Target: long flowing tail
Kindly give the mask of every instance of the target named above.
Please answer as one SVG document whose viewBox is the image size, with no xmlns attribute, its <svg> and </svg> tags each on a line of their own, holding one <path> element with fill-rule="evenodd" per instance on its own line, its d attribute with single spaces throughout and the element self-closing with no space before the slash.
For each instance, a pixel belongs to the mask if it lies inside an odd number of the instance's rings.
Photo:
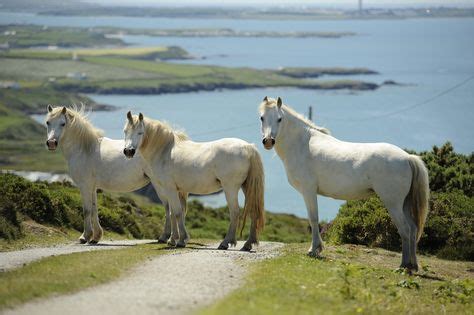
<svg viewBox="0 0 474 315">
<path fill-rule="evenodd" d="M 411 198 L 410 202 L 412 215 L 417 227 L 417 242 L 422 235 L 428 212 L 429 194 L 429 178 L 427 169 L 421 158 L 415 155 L 410 155 L 410 159 L 409 161 L 412 171 L 412 181 L 410 191 L 407 198 Z"/>
<path fill-rule="evenodd" d="M 241 234 L 244 228 L 247 215 L 250 214 L 252 221 L 256 230 L 256 236 L 263 229 L 265 224 L 264 211 L 264 170 L 260 155 L 254 145 L 249 145 L 248 150 L 250 162 L 250 165 L 247 177 L 242 186 L 245 197 L 245 201 Z"/>
</svg>

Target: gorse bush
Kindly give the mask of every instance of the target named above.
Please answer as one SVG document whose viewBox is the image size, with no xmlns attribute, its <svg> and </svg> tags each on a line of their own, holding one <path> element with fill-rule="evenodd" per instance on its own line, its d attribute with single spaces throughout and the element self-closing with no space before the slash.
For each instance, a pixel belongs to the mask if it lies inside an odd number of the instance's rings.
<svg viewBox="0 0 474 315">
<path fill-rule="evenodd" d="M 423 234 L 418 245 L 420 252 L 434 254 L 441 258 L 470 260 L 474 260 L 474 200 L 473 193 L 474 171 L 473 155 L 466 155 L 455 153 L 451 144 L 447 143 L 440 148 L 435 146 L 432 151 L 420 153 L 429 171 L 431 192 L 430 196 L 428 217 Z M 335 243 L 350 243 L 381 247 L 393 250 L 401 250 L 401 240 L 395 226 L 383 204 L 378 197 L 374 196 L 365 200 L 351 201 L 344 204 L 324 235 L 324 238 Z"/>
<path fill-rule="evenodd" d="M 72 203 L 70 197 L 66 194 L 55 191 L 53 187 L 43 183 L 32 183 L 20 177 L 10 174 L 0 174 L 0 194 L 2 197 L 2 203 L 9 213 L 14 213 L 28 217 L 40 223 L 46 223 L 54 225 L 75 228 L 74 223 L 80 219 L 80 212 L 76 209 L 71 209 L 70 206 Z"/>
<path fill-rule="evenodd" d="M 67 183 L 59 183 L 49 184 L 40 182 L 34 183 L 12 174 L 0 174 L 0 195 L 2 196 L 0 204 L 0 237 L 10 240 L 17 239 L 24 235 L 21 232 L 21 220 L 29 218 L 39 223 L 82 231 L 83 225 L 82 204 L 79 191 Z M 134 201 L 126 198 L 119 198 L 115 199 L 106 194 L 99 193 L 98 197 L 99 201 L 99 216 L 101 224 L 105 229 L 138 238 L 155 238 L 163 229 L 162 220 L 164 211 L 158 207 L 139 208 Z"/>
<path fill-rule="evenodd" d="M 450 259 L 458 259 L 474 261 L 474 197 L 467 196 L 460 191 L 455 191 L 448 193 L 433 193 L 430 199 L 430 212 L 425 227 L 423 236 L 420 240 L 419 247 L 422 251 L 435 254 L 440 257 Z"/>
<path fill-rule="evenodd" d="M 433 192 L 449 192 L 459 190 L 463 192 L 467 197 L 474 197 L 474 154 L 466 155 L 455 153 L 452 143 L 448 142 L 439 148 L 435 145 L 432 151 L 422 152 L 420 155 L 425 163 L 429 171 L 430 189 Z"/>
</svg>

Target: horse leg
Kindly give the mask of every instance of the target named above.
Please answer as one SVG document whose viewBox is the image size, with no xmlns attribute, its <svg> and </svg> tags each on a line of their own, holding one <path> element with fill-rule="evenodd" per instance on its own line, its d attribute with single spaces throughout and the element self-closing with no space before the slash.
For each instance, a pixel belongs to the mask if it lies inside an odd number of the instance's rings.
<svg viewBox="0 0 474 315">
<path fill-rule="evenodd" d="M 93 230 L 93 234 L 92 239 L 88 242 L 92 244 L 97 244 L 102 237 L 103 235 L 103 230 L 100 224 L 98 214 L 97 197 L 97 193 L 95 188 L 92 194 L 92 202 L 91 221 Z"/>
<path fill-rule="evenodd" d="M 323 248 L 323 243 L 320 234 L 319 230 L 318 207 L 317 200 L 317 196 L 314 192 L 315 191 L 308 191 L 303 194 L 304 199 L 307 209 L 309 221 L 312 231 L 312 245 L 308 251 L 308 255 L 312 257 L 318 257 Z"/>
<path fill-rule="evenodd" d="M 158 240 L 158 243 L 166 243 L 169 238 L 170 238 L 171 234 L 171 229 L 170 210 L 167 202 L 165 202 L 162 200 L 165 210 L 165 221 L 164 230 L 162 234 L 160 236 Z"/>
<path fill-rule="evenodd" d="M 400 267 L 402 268 L 406 268 L 411 272 L 412 268 L 410 261 L 410 227 L 405 215 L 403 211 L 403 201 L 393 200 L 380 196 L 390 215 L 397 229 L 402 241 L 402 259 Z"/>
<path fill-rule="evenodd" d="M 418 229 L 412 217 L 410 200 L 411 199 L 407 198 L 404 203 L 403 207 L 403 211 L 405 219 L 409 226 L 409 233 L 408 248 L 409 254 L 408 252 L 409 260 L 408 269 L 418 271 L 418 266 L 416 254 L 417 240 L 417 233 Z"/>
<path fill-rule="evenodd" d="M 227 234 L 224 239 L 219 246 L 218 249 L 227 250 L 230 244 L 234 246 L 236 245 L 236 233 L 237 227 L 239 220 L 239 214 L 240 210 L 238 202 L 238 192 L 239 188 L 231 187 L 224 187 L 225 196 L 227 201 L 228 206 L 230 215 L 230 223 Z"/>
<path fill-rule="evenodd" d="M 179 232 L 179 239 L 175 246 L 179 247 L 185 247 L 187 242 L 189 238 L 185 227 L 184 220 L 184 214 L 182 206 L 182 202 L 177 191 L 173 191 L 168 194 L 169 196 L 168 200 L 171 211 L 171 220 L 176 219 L 177 225 Z M 175 231 L 172 231 L 172 238 Z M 173 220 L 172 223 L 173 225 Z"/>
<path fill-rule="evenodd" d="M 251 218 L 251 220 L 250 233 L 248 238 L 244 245 L 241 249 L 241 251 L 251 251 L 252 247 L 252 245 L 257 243 L 257 233 L 256 222 L 255 220 Z"/>
<path fill-rule="evenodd" d="M 89 242 L 93 234 L 91 220 L 92 198 L 92 192 L 88 189 L 80 189 L 83 206 L 84 226 L 84 230 L 82 234 L 79 239 L 79 242 L 82 244 Z"/>
<path fill-rule="evenodd" d="M 183 225 L 185 225 L 187 209 L 187 200 L 188 194 L 186 193 L 181 193 L 181 191 L 178 195 L 180 200 L 181 207 L 183 215 Z M 186 229 L 186 233 L 185 242 L 187 244 L 190 238 L 190 236 Z"/>
</svg>

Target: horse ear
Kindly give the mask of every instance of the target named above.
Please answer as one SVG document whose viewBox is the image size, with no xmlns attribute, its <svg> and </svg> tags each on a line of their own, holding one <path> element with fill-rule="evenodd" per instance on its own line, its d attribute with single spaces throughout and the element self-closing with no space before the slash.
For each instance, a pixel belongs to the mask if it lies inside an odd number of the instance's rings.
<svg viewBox="0 0 474 315">
<path fill-rule="evenodd" d="M 67 110 L 67 109 L 64 105 L 61 112 L 64 116 L 66 114 Z"/>
<path fill-rule="evenodd" d="M 127 115 L 127 119 L 128 119 L 130 123 L 133 123 L 133 120 L 131 111 L 128 111 Z"/>
<path fill-rule="evenodd" d="M 268 96 L 265 96 L 263 100 L 265 102 L 269 101 L 268 100 Z"/>
<path fill-rule="evenodd" d="M 53 110 L 53 106 L 52 108 L 51 104 L 48 104 L 47 106 L 47 110 L 48 112 L 52 112 Z"/>
<path fill-rule="evenodd" d="M 278 108 L 281 108 L 282 104 L 282 99 L 279 97 L 278 96 L 277 103 Z"/>
<path fill-rule="evenodd" d="M 139 121 L 143 121 L 143 117 L 144 118 L 142 113 L 139 113 Z"/>
</svg>

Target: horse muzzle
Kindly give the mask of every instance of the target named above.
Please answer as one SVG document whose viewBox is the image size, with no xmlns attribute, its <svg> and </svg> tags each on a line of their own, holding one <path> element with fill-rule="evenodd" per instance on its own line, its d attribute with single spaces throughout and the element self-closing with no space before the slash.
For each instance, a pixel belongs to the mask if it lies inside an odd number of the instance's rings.
<svg viewBox="0 0 474 315">
<path fill-rule="evenodd" d="M 130 148 L 124 148 L 123 152 L 126 157 L 129 158 L 133 158 L 134 154 L 135 156 L 136 150 L 134 148 L 128 149 Z"/>
<path fill-rule="evenodd" d="M 272 149 L 275 143 L 275 139 L 273 137 L 267 138 L 269 137 L 264 137 L 266 138 L 263 138 L 262 142 L 265 149 L 270 150 Z"/>
<path fill-rule="evenodd" d="M 48 149 L 48 150 L 52 151 L 56 150 L 56 149 L 58 145 L 58 141 L 57 140 L 53 138 L 54 139 L 49 139 L 46 141 L 46 145 Z"/>
</svg>

